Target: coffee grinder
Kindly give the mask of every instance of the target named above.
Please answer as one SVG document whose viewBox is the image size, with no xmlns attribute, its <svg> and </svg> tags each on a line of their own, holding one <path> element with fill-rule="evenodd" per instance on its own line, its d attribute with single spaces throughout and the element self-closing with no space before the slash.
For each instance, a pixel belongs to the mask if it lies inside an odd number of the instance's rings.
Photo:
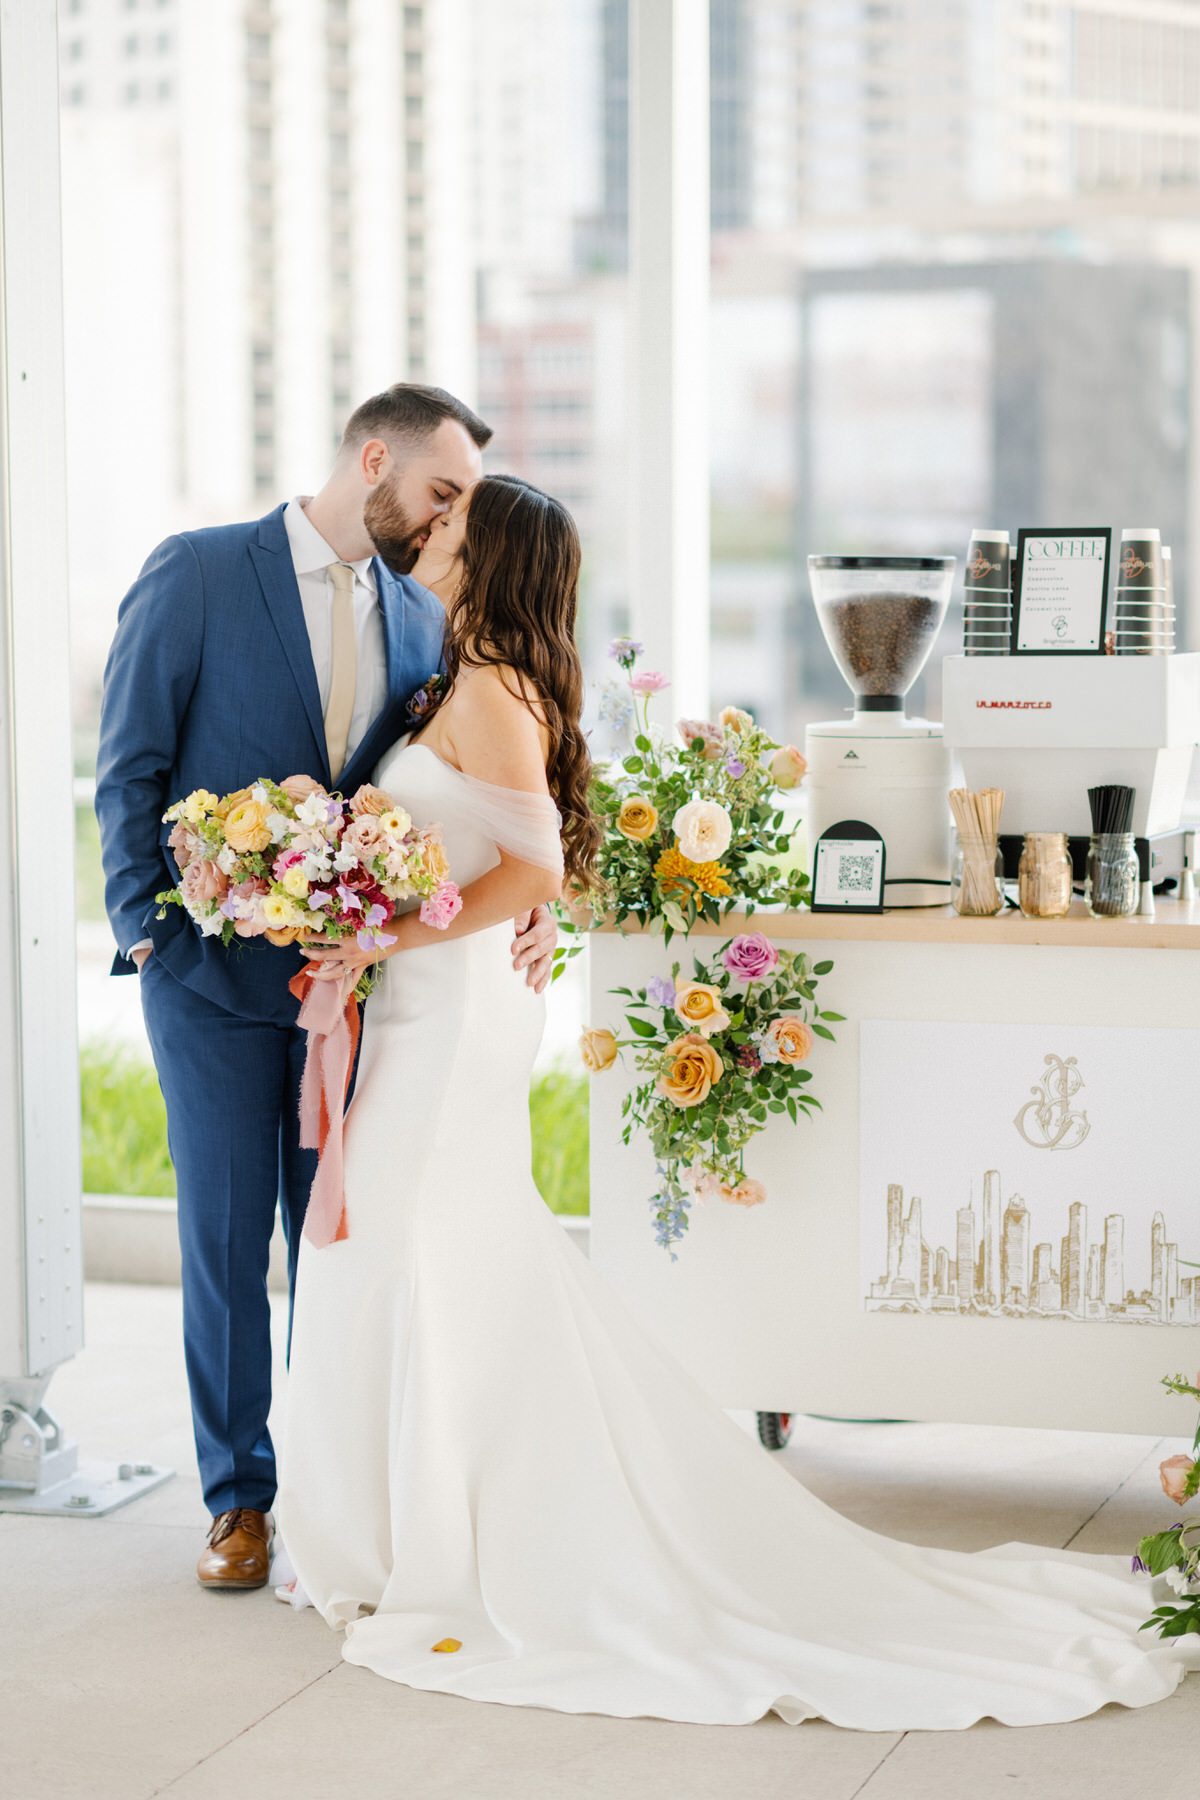
<svg viewBox="0 0 1200 1800">
<path fill-rule="evenodd" d="M 852 718 L 813 724 L 806 731 L 809 860 L 812 875 L 817 841 L 832 825 L 849 820 L 863 821 L 881 834 L 886 851 L 884 901 L 888 908 L 946 904 L 950 889 L 950 817 L 947 796 L 952 783 L 951 758 L 939 723 L 907 717 L 903 700 L 928 659 L 948 608 L 956 560 L 953 556 L 809 556 L 809 577 L 818 619 L 831 652 L 855 699 Z"/>
</svg>

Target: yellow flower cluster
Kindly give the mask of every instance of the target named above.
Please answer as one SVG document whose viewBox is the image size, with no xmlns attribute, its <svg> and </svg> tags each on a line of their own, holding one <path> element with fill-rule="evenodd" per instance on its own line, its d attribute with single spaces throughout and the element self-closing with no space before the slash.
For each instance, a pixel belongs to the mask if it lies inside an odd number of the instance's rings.
<svg viewBox="0 0 1200 1800">
<path fill-rule="evenodd" d="M 683 884 L 688 881 L 701 891 L 715 897 L 730 897 L 733 891 L 728 880 L 729 871 L 719 862 L 693 862 L 684 856 L 677 844 L 661 853 L 654 867 L 654 874 L 661 884 L 664 894 L 669 897 L 673 891 L 683 891 Z"/>
</svg>

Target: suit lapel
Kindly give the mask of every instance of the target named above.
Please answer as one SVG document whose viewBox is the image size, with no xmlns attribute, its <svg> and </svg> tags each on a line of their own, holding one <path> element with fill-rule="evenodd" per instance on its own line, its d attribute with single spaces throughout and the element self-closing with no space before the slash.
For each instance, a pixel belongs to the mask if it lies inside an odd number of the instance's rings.
<svg viewBox="0 0 1200 1800">
<path fill-rule="evenodd" d="M 318 685 L 281 507 L 260 521 L 256 540 L 250 543 L 249 552 L 269 611 L 294 678 L 312 733 L 320 765 L 312 772 L 328 783 L 329 777 L 325 732 Z"/>
</svg>

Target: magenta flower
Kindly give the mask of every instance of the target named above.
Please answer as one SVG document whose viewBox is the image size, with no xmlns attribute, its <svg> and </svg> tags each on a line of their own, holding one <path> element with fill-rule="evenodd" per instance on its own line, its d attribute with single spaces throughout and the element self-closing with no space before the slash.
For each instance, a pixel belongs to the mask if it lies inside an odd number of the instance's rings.
<svg viewBox="0 0 1200 1800">
<path fill-rule="evenodd" d="M 670 684 L 669 680 L 660 672 L 654 671 L 645 671 L 630 676 L 630 686 L 635 693 L 649 695 L 666 689 Z"/>
<path fill-rule="evenodd" d="M 722 953 L 722 961 L 728 973 L 738 980 L 749 983 L 760 980 L 777 967 L 779 958 L 776 948 L 761 932 L 736 936 Z"/>
</svg>

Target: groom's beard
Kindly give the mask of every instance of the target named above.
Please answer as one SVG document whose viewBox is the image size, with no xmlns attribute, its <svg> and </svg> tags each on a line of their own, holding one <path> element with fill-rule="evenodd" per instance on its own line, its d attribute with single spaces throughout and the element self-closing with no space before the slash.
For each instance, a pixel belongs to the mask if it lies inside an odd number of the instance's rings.
<svg viewBox="0 0 1200 1800">
<path fill-rule="evenodd" d="M 394 574 L 408 574 L 415 564 L 421 549 L 420 539 L 429 527 L 417 524 L 406 512 L 396 490 L 395 478 L 372 489 L 365 504 L 363 516 L 365 527 L 382 561 Z"/>
</svg>

